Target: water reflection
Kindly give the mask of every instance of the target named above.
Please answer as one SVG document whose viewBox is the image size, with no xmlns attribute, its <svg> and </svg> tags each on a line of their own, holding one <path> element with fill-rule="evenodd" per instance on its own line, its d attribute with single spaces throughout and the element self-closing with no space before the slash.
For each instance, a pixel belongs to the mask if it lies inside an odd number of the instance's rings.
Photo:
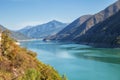
<svg viewBox="0 0 120 80">
<path fill-rule="evenodd" d="M 112 57 L 103 57 L 91 56 L 83 55 L 79 54 L 75 54 L 76 58 L 77 57 L 86 59 L 99 61 L 104 62 L 111 63 L 120 64 L 120 58 Z"/>
<path fill-rule="evenodd" d="M 83 47 L 82 48 L 77 46 L 73 46 L 69 47 L 71 46 L 67 47 L 68 46 L 64 47 L 60 47 L 63 49 L 68 50 L 71 54 L 72 55 L 78 58 L 82 58 L 92 60 L 99 61 L 103 62 L 108 63 L 120 64 L 120 49 L 109 49 L 99 48 L 85 47 L 87 48 Z"/>
</svg>

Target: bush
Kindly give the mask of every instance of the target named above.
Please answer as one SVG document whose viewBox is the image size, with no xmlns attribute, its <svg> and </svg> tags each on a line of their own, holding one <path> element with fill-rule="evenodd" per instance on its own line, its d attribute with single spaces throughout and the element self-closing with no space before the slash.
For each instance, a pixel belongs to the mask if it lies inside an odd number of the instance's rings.
<svg viewBox="0 0 120 80">
<path fill-rule="evenodd" d="M 40 72 L 34 69 L 28 69 L 25 74 L 20 80 L 40 80 Z"/>
<path fill-rule="evenodd" d="M 28 50 L 25 48 L 21 48 L 20 46 L 16 45 L 14 40 L 9 37 L 9 33 L 8 31 L 4 31 L 2 34 L 1 44 L 0 63 L 0 70 L 3 70 L 1 71 L 0 72 L 0 80 L 2 79 L 5 80 L 62 80 L 61 76 L 59 75 L 57 71 L 50 66 L 46 65 L 45 64 L 41 62 L 36 59 L 37 54 L 33 52 Z M 64 76 L 63 79 L 64 80 L 65 80 Z"/>
<path fill-rule="evenodd" d="M 29 51 L 27 53 L 32 56 L 35 57 L 38 55 L 34 52 L 30 51 Z"/>
</svg>

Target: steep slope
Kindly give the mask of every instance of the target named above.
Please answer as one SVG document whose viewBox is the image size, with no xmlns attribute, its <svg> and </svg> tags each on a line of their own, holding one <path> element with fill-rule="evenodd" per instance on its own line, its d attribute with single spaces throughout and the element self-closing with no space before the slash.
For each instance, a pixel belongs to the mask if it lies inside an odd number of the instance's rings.
<svg viewBox="0 0 120 80">
<path fill-rule="evenodd" d="M 11 31 L 11 37 L 17 40 L 25 40 L 32 39 L 19 32 L 13 31 Z"/>
<path fill-rule="evenodd" d="M 20 32 L 29 37 L 34 38 L 43 38 L 47 36 L 53 35 L 60 31 L 61 30 L 66 26 L 67 26 L 67 24 L 54 20 L 52 21 L 51 21 L 47 23 L 41 25 L 35 26 L 28 28 L 30 27 L 24 28 L 18 31 L 19 32 Z"/>
<path fill-rule="evenodd" d="M 12 31 L 9 30 L 11 32 L 11 37 L 17 40 L 20 40 L 31 39 L 26 36 L 18 32 Z M 4 31 L 7 30 L 8 30 L 8 29 L 4 27 L 1 25 L 0 26 L 0 30 Z"/>
<path fill-rule="evenodd" d="M 117 2 L 111 5 L 102 11 L 94 15 L 84 22 L 84 23 L 77 27 L 73 29 L 71 30 L 73 31 L 69 31 L 67 35 L 65 34 L 60 33 L 57 35 L 55 35 L 57 36 L 52 38 L 53 40 L 57 40 L 56 39 L 63 41 L 72 41 L 76 38 L 79 37 L 87 32 L 90 28 L 98 23 L 103 21 L 113 15 L 120 10 L 120 0 L 117 1 Z M 59 38 L 60 37 L 62 38 Z"/>
<path fill-rule="evenodd" d="M 83 35 L 79 37 L 78 37 L 75 39 L 74 40 L 80 43 L 82 43 L 92 45 L 98 47 L 120 47 L 120 10 L 119 12 L 109 18 L 102 22 L 94 26 L 90 29 Z"/>
<path fill-rule="evenodd" d="M 73 32 L 73 29 L 77 27 L 87 20 L 87 19 L 91 17 L 93 15 L 86 15 L 82 16 L 74 21 L 63 29 L 55 35 L 49 36 L 45 39 L 50 39 L 54 38 L 58 40 L 59 39 L 61 39 L 66 36 L 72 32 Z"/>
<path fill-rule="evenodd" d="M 52 67 L 41 62 L 37 60 L 36 55 L 37 54 L 24 48 L 19 47 L 21 46 L 16 45 L 14 41 L 9 37 L 7 32 L 4 31 L 2 34 L 1 40 L 2 39 L 0 43 L 1 43 L 2 46 L 0 46 L 0 80 L 63 80 L 60 75 L 59 75 L 57 71 L 55 71 Z"/>
</svg>

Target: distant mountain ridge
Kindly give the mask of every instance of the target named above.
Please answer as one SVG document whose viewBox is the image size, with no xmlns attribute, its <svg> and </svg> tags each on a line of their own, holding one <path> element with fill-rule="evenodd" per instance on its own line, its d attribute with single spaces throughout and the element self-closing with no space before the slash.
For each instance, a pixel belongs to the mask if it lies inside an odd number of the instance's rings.
<svg viewBox="0 0 120 80">
<path fill-rule="evenodd" d="M 34 26 L 28 26 L 22 29 L 26 30 L 24 29 L 29 29 L 33 27 Z"/>
<path fill-rule="evenodd" d="M 68 25 L 70 26 L 68 27 L 69 29 L 66 34 L 66 32 L 63 32 L 67 30 L 67 29 L 65 29 L 62 31 L 61 31 L 57 34 L 53 36 L 46 38 L 47 39 L 53 40 L 66 41 L 73 41 L 77 39 L 75 38 L 78 38 L 83 35 L 91 28 L 93 28 L 91 27 L 105 20 L 116 13 L 120 10 L 120 0 L 117 1 L 117 2 L 111 5 L 105 9 L 94 15 L 87 19 L 85 20 L 87 21 L 85 21 L 77 27 L 73 28 L 74 27 L 71 28 L 72 25 Z M 71 24 L 73 24 L 72 22 Z"/>
<path fill-rule="evenodd" d="M 63 38 L 63 37 L 68 35 L 69 33 L 73 32 L 73 29 L 76 28 L 88 19 L 93 15 L 86 15 L 82 16 L 77 19 L 71 23 L 59 32 L 55 35 L 49 36 L 44 39 L 54 39 L 54 38 L 58 40 Z"/>
<path fill-rule="evenodd" d="M 90 45 L 97 47 L 120 47 L 120 9 L 119 12 L 118 12 L 104 21 L 99 23 L 100 24 L 98 24 L 94 26 L 90 29 L 83 35 L 79 37 L 78 37 L 75 39 L 73 40 L 79 43 Z"/>
<path fill-rule="evenodd" d="M 8 29 L 1 25 L 0 26 L 0 30 L 5 31 L 5 30 L 9 30 L 11 34 L 10 36 L 13 38 L 17 40 L 23 40 L 30 39 L 30 38 L 18 32 L 12 31 Z"/>
<path fill-rule="evenodd" d="M 29 37 L 34 38 L 42 38 L 52 35 L 56 34 L 58 32 L 64 28 L 66 28 L 64 27 L 68 25 L 65 23 L 60 22 L 55 20 L 51 21 L 47 23 L 35 26 L 30 27 L 32 26 L 28 27 L 26 27 L 20 30 L 17 31 Z"/>
</svg>

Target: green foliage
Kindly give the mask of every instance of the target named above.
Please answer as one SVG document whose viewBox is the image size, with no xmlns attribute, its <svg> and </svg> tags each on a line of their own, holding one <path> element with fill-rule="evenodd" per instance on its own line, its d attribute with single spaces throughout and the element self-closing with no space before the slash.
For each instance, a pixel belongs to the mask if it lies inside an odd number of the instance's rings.
<svg viewBox="0 0 120 80">
<path fill-rule="evenodd" d="M 40 80 L 40 72 L 34 69 L 28 69 L 25 74 L 21 79 L 22 80 Z"/>
<path fill-rule="evenodd" d="M 37 55 L 35 52 L 29 51 L 28 50 L 28 54 L 34 57 L 38 56 Z"/>
<path fill-rule="evenodd" d="M 65 74 L 64 76 L 63 74 L 62 79 L 63 80 L 68 80 Z"/>
<path fill-rule="evenodd" d="M 0 79 L 7 80 L 14 80 L 12 79 L 17 80 L 62 80 L 61 76 L 59 75 L 57 71 L 50 66 L 49 65 L 45 65 L 45 64 L 41 62 L 36 59 L 37 54 L 33 52 L 26 49 L 27 48 L 22 48 L 19 46 L 15 44 L 15 40 L 11 39 L 9 36 L 9 31 L 3 31 L 2 34 L 1 45 L 0 50 L 1 48 L 0 55 L 0 65 L 1 63 L 0 67 L 1 71 L 0 72 L 0 76 L 3 76 L 1 77 L 0 78 Z M 66 80 L 64 76 L 63 79 L 64 80 Z"/>
<path fill-rule="evenodd" d="M 8 55 L 11 48 L 11 44 L 13 44 L 13 40 L 9 37 L 10 32 L 6 30 L 7 31 L 3 31 L 1 37 L 1 47 L 2 55 L 4 56 L 8 56 L 13 57 L 10 55 Z"/>
<path fill-rule="evenodd" d="M 117 39 L 117 43 L 120 44 L 120 36 L 118 36 Z"/>
</svg>

